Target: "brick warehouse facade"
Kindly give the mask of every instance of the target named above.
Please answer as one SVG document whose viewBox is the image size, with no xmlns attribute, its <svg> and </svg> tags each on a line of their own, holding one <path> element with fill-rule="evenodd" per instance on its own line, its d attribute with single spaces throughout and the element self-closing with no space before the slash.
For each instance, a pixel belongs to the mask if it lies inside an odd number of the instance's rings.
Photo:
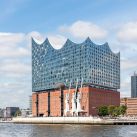
<svg viewBox="0 0 137 137">
<path fill-rule="evenodd" d="M 61 91 L 59 90 L 54 90 L 47 92 L 49 91 L 37 92 L 33 93 L 32 98 L 32 112 L 33 116 L 64 116 L 66 93 L 70 92 L 69 97 L 70 99 L 69 104 L 69 108 L 70 112 L 67 113 L 67 116 L 71 116 L 72 102 L 72 93 L 76 92 L 75 91 L 75 89 L 70 89 L 70 91 L 67 89 L 65 89 L 64 88 L 62 98 L 61 95 Z M 112 105 L 119 106 L 120 104 L 120 93 L 116 91 L 98 88 L 95 88 L 87 86 L 82 88 L 82 93 L 81 102 L 80 100 L 82 110 L 83 110 L 80 115 L 83 116 L 97 115 L 97 108 L 102 105 Z M 80 91 L 81 90 L 80 87 L 78 91 Z"/>
</svg>

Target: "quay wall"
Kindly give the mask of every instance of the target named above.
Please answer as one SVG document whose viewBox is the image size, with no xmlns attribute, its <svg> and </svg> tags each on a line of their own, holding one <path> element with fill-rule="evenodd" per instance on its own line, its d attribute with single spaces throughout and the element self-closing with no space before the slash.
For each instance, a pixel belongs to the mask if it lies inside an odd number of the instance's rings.
<svg viewBox="0 0 137 137">
<path fill-rule="evenodd" d="M 99 125 L 104 124 L 113 124 L 113 122 L 112 121 L 104 120 L 99 118 L 87 117 L 34 117 L 32 118 L 13 118 L 13 123 L 32 124 L 101 124 Z"/>
<path fill-rule="evenodd" d="M 135 117 L 130 117 L 132 118 L 126 117 L 127 118 L 121 117 L 123 118 L 117 118 L 113 119 L 107 118 L 108 119 L 93 117 L 39 117 L 25 118 L 21 118 L 17 117 L 19 118 L 13 118 L 12 121 L 13 123 L 18 124 L 82 124 L 99 125 L 137 125 L 137 118 Z"/>
</svg>

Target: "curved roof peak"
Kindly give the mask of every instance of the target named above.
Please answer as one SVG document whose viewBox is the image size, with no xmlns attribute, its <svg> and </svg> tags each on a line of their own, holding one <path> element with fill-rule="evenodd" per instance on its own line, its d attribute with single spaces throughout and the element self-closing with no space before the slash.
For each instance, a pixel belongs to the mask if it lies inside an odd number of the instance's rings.
<svg viewBox="0 0 137 137">
<path fill-rule="evenodd" d="M 93 43 L 89 37 L 88 37 L 83 41 L 85 42 L 78 43 L 71 41 L 73 40 L 67 39 L 64 45 L 67 43 L 79 44 L 88 43 Z"/>
<path fill-rule="evenodd" d="M 73 43 L 68 37 L 64 45 L 67 43 Z"/>
<path fill-rule="evenodd" d="M 55 50 L 59 50 L 64 48 L 65 47 L 70 44 L 74 44 L 78 45 L 85 44 L 91 44 L 89 43 L 95 44 L 95 45 L 101 47 L 99 46 L 104 46 L 108 48 L 110 52 L 111 52 L 114 54 L 119 54 L 119 52 L 117 53 L 112 52 L 112 50 L 110 48 L 108 42 L 104 42 L 106 43 L 100 45 L 96 44 L 93 42 L 91 41 L 90 37 L 87 37 L 84 42 L 83 42 L 79 44 L 74 42 L 69 39 L 67 39 L 65 43 L 60 47 L 62 48 L 57 49 L 53 47 L 51 43 L 50 43 L 48 38 L 45 39 L 44 42 L 40 43 L 41 42 L 36 42 L 38 41 L 33 38 L 30 39 L 32 39 L 32 43 L 33 41 L 36 45 L 40 45 L 45 44 L 50 45 L 48 46 Z"/>
<path fill-rule="evenodd" d="M 91 37 L 87 37 L 85 41 L 83 42 L 89 43 L 87 42 L 92 42 L 90 38 Z"/>
<path fill-rule="evenodd" d="M 43 44 L 43 41 L 42 43 L 43 40 L 40 40 L 33 37 L 31 37 L 32 42 L 33 42 L 39 45 Z"/>
<path fill-rule="evenodd" d="M 31 40 L 32 38 L 32 43 L 36 43 L 34 44 L 39 45 L 47 44 L 51 46 L 52 48 L 52 46 L 49 41 L 47 37 L 43 42 L 39 41 L 36 39 L 35 40 L 32 36 Z"/>
<path fill-rule="evenodd" d="M 50 43 L 48 38 L 47 37 L 43 43 Z"/>
<path fill-rule="evenodd" d="M 32 36 L 31 39 L 32 42 L 37 44 Z"/>
</svg>

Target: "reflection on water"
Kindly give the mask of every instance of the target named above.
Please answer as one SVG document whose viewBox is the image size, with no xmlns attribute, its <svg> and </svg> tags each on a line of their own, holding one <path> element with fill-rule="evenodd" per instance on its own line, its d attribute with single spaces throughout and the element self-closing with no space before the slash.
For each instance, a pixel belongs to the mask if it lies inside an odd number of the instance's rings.
<svg viewBox="0 0 137 137">
<path fill-rule="evenodd" d="M 125 125 L 119 125 L 121 126 L 115 125 L 111 125 L 103 126 L 105 125 L 100 126 L 86 125 L 32 125 L 14 124 L 0 124 L 0 137 L 137 137 L 137 125 L 131 125 L 133 126 Z"/>
</svg>

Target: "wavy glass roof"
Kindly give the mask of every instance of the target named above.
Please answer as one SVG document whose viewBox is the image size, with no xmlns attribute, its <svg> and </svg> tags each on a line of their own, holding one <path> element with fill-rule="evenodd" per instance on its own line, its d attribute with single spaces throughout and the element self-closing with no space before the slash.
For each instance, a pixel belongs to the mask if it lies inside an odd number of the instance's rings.
<svg viewBox="0 0 137 137">
<path fill-rule="evenodd" d="M 94 43 L 89 39 L 91 38 L 87 38 L 85 41 L 79 44 L 75 43 L 68 39 L 62 47 L 63 48 L 57 49 L 53 48 L 48 39 L 46 39 L 43 43 L 39 44 L 34 41 L 34 39 L 32 39 L 32 87 L 33 91 L 38 91 L 50 89 L 55 88 L 56 83 L 63 83 L 67 85 L 68 84 L 72 81 L 72 85 L 75 86 L 77 80 L 77 78 L 80 82 L 83 77 L 85 83 L 94 84 L 102 86 L 111 88 L 116 89 L 120 88 L 120 53 L 113 53 L 107 43 L 100 45 L 98 45 Z"/>
<path fill-rule="evenodd" d="M 102 47 L 106 48 L 111 52 L 116 55 L 120 53 L 119 52 L 117 53 L 112 52 L 112 51 L 109 46 L 107 42 L 103 44 L 99 45 L 92 42 L 90 38 L 88 37 L 84 42 L 80 43 L 79 44 L 74 42 L 69 39 L 66 40 L 66 41 L 60 49 L 55 49 L 53 45 L 52 47 L 52 45 L 49 41 L 48 38 L 44 39 L 46 40 L 41 43 L 42 44 L 37 43 L 32 37 L 32 43 L 34 43 L 35 47 L 37 45 L 38 46 L 47 44 L 47 48 L 51 48 L 55 50 L 60 50 L 64 48 L 68 45 L 69 42 L 70 45 L 74 44 L 72 45 L 77 45 L 81 46 L 87 44 L 87 43 L 98 46 L 100 48 L 104 48 Z"/>
</svg>

